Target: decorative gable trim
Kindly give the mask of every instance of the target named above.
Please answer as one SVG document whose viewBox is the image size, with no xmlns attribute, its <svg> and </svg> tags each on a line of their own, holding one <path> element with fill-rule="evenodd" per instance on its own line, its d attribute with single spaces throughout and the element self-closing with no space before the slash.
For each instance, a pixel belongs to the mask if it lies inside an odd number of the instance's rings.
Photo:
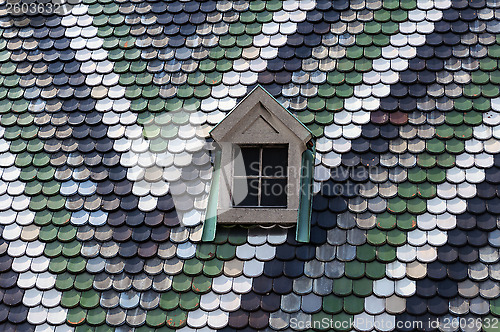
<svg viewBox="0 0 500 332">
<path fill-rule="evenodd" d="M 215 141 L 220 142 L 232 142 L 238 140 L 234 135 L 241 134 L 246 135 L 254 133 L 247 132 L 255 122 L 266 124 L 277 132 L 283 126 L 305 144 L 312 138 L 312 134 L 305 125 L 300 122 L 295 116 L 284 107 L 272 96 L 263 88 L 259 85 L 254 89 L 218 124 L 211 130 L 210 134 Z M 252 136 L 253 140 L 260 138 Z"/>
</svg>

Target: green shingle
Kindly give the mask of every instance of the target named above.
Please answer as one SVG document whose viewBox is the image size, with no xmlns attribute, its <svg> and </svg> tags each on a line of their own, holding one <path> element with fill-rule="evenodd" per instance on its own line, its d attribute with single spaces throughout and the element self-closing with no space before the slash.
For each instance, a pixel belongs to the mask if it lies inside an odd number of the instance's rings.
<svg viewBox="0 0 500 332">
<path fill-rule="evenodd" d="M 338 279 L 335 279 L 333 287 L 333 291 L 336 295 L 341 296 L 346 296 L 351 294 L 352 292 L 352 280 L 345 277 L 342 277 Z"/>
<path fill-rule="evenodd" d="M 414 198 L 407 201 L 407 208 L 409 213 L 414 214 L 421 214 L 425 212 L 427 207 L 426 200 L 421 199 L 417 197 L 418 198 Z"/>
<path fill-rule="evenodd" d="M 183 274 L 179 274 L 174 276 L 172 282 L 172 288 L 177 292 L 183 292 L 187 291 L 191 288 L 192 278 Z"/>
<path fill-rule="evenodd" d="M 68 311 L 66 320 L 68 324 L 73 325 L 77 325 L 81 324 L 85 321 L 87 313 L 87 311 L 82 309 L 78 307 L 71 309 Z"/>
<path fill-rule="evenodd" d="M 160 308 L 164 310 L 174 310 L 178 306 L 180 298 L 179 294 L 172 291 L 168 291 L 170 292 L 163 293 L 161 296 L 159 304 Z"/>
</svg>

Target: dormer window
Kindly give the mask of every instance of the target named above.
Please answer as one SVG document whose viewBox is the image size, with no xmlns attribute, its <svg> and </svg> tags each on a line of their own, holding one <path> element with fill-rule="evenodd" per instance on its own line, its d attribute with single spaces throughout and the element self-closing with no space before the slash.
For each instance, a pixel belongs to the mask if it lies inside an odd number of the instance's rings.
<svg viewBox="0 0 500 332">
<path fill-rule="evenodd" d="M 233 224 L 292 224 L 297 223 L 302 191 L 301 184 L 303 155 L 312 136 L 311 132 L 292 114 L 262 88 L 258 86 L 233 109 L 211 132 L 211 136 L 220 147 L 220 152 L 214 175 L 207 218 L 218 223 Z"/>
</svg>

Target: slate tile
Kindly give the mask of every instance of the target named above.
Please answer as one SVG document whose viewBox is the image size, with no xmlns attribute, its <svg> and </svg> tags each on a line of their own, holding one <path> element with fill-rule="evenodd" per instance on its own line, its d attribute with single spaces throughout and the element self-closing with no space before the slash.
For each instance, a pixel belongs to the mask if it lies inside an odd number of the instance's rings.
<svg viewBox="0 0 500 332">
<path fill-rule="evenodd" d="M 15 285 L 18 277 L 18 274 L 12 271 L 7 271 L 9 272 L 3 273 L 1 274 L 0 279 L 0 285 L 1 287 L 6 289 L 11 287 Z"/>
<path fill-rule="evenodd" d="M 265 328 L 268 324 L 269 318 L 269 314 L 263 311 L 260 310 L 255 312 L 250 313 L 249 322 L 249 326 L 254 327 L 252 328 L 260 329 Z"/>
<path fill-rule="evenodd" d="M 249 316 L 246 312 L 242 310 L 238 310 L 229 314 L 229 316 L 228 325 L 233 328 L 243 328 L 248 325 L 249 317 Z"/>
<path fill-rule="evenodd" d="M 245 310 L 246 311 L 253 311 L 257 310 L 260 306 L 261 300 L 261 296 L 257 295 L 256 293 L 250 292 L 251 293 L 242 294 L 241 299 L 241 309 Z"/>
<path fill-rule="evenodd" d="M 273 279 L 263 276 L 261 276 L 254 279 L 252 288 L 255 293 L 260 294 L 265 294 L 272 290 Z"/>
<path fill-rule="evenodd" d="M 18 324 L 22 323 L 27 320 L 26 319 L 28 314 L 28 308 L 27 308 L 23 306 L 17 306 L 15 307 L 11 307 L 9 310 L 8 319 L 11 323 Z"/>
<path fill-rule="evenodd" d="M 281 310 L 288 313 L 292 313 L 297 312 L 300 308 L 300 297 L 293 293 L 290 293 L 290 294 L 282 296 L 281 301 Z"/>
<path fill-rule="evenodd" d="M 281 245 L 276 248 L 276 258 L 280 259 L 278 260 L 287 261 L 293 259 L 295 256 L 295 248 L 291 246 L 287 245 Z"/>
<path fill-rule="evenodd" d="M 312 246 L 308 245 L 304 245 L 296 248 L 296 252 L 295 254 L 298 260 L 307 261 L 312 259 L 315 255 L 315 248 Z"/>
</svg>

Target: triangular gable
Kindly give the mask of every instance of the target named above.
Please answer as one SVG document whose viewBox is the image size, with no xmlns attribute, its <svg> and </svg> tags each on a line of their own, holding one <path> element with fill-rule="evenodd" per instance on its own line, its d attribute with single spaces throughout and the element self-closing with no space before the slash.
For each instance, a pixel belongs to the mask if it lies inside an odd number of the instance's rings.
<svg viewBox="0 0 500 332">
<path fill-rule="evenodd" d="M 259 135 L 264 134 L 264 135 L 269 134 L 279 134 L 279 130 L 274 126 L 267 120 L 262 116 L 258 116 L 255 120 L 250 123 L 247 128 L 242 131 L 242 133 L 247 134 Z"/>
<path fill-rule="evenodd" d="M 220 122 L 212 130 L 210 134 L 218 142 L 231 141 L 233 137 L 244 133 L 255 135 L 260 135 L 264 133 L 281 135 L 286 133 L 280 132 L 280 127 L 288 128 L 287 132 L 291 133 L 298 139 L 304 143 L 310 140 L 312 136 L 311 132 L 291 113 L 264 89 L 259 85 L 253 90 Z"/>
</svg>

